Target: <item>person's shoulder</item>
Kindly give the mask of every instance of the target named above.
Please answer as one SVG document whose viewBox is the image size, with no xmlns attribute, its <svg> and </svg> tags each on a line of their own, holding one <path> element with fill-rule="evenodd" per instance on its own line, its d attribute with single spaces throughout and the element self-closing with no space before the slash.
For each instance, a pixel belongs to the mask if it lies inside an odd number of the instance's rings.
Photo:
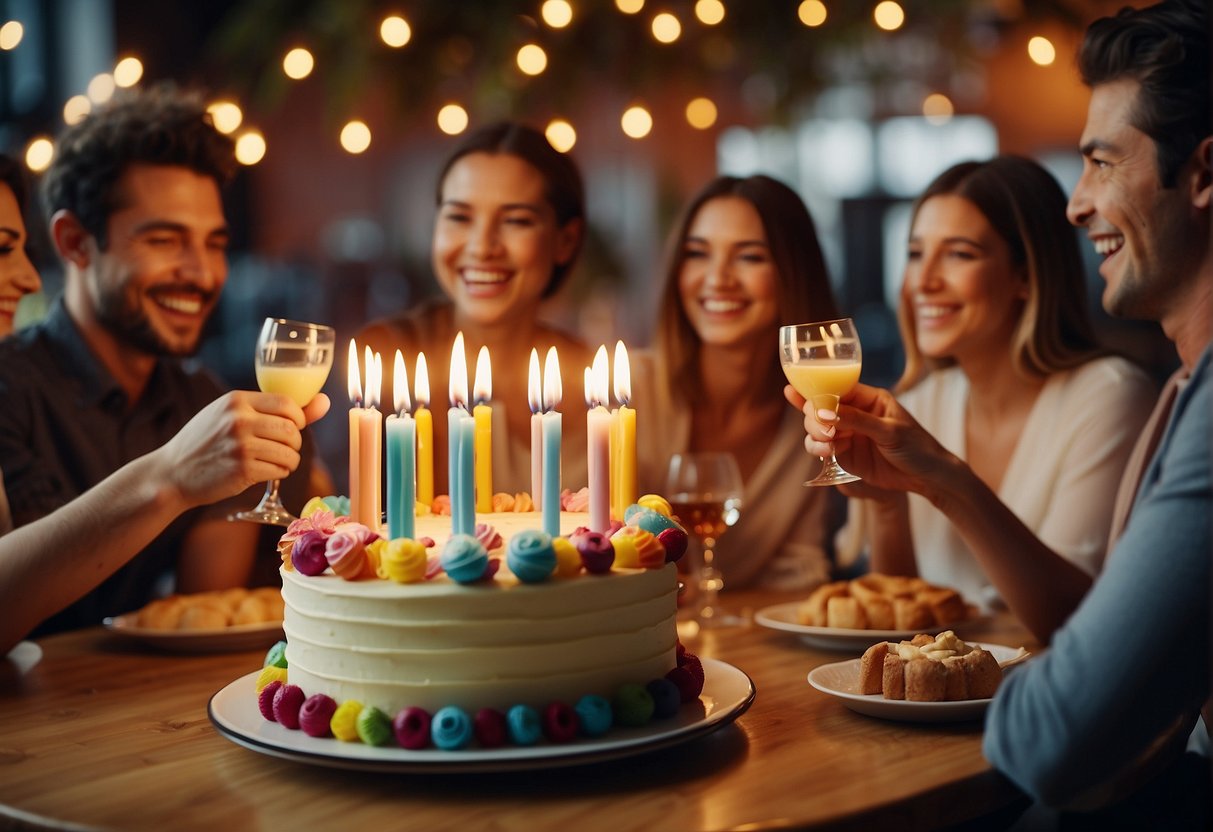
<svg viewBox="0 0 1213 832">
<path fill-rule="evenodd" d="M 435 348 L 439 339 L 448 343 L 454 337 L 453 326 L 453 306 L 447 301 L 440 299 L 431 299 L 394 315 L 374 319 L 363 326 L 353 337 L 360 350 L 364 345 L 384 355 L 385 360 L 389 360 L 389 353 L 396 349 L 408 352 Z"/>
<path fill-rule="evenodd" d="M 1061 374 L 1062 382 L 1074 395 L 1085 398 L 1129 401 L 1135 406 L 1140 405 L 1142 397 L 1152 397 L 1158 394 L 1158 386 L 1141 367 L 1120 356 L 1110 355 L 1094 358 Z"/>
<path fill-rule="evenodd" d="M 45 365 L 50 356 L 47 341 L 40 325 L 35 323 L 0 340 L 0 379 L 6 385 L 19 385 L 22 381 L 35 382 L 45 375 L 46 369 Z"/>
</svg>

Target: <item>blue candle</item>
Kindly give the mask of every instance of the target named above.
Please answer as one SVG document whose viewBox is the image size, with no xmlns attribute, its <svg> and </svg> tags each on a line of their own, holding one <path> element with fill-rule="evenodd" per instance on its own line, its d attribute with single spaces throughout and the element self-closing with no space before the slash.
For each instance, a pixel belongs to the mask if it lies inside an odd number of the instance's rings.
<svg viewBox="0 0 1213 832">
<path fill-rule="evenodd" d="M 543 376 L 545 412 L 542 417 L 543 463 L 542 498 L 541 502 L 543 530 L 554 537 L 560 535 L 561 450 L 562 420 L 558 410 L 562 396 L 562 388 L 559 363 L 555 347 L 551 347 L 547 354 Z"/>
<path fill-rule="evenodd" d="M 413 538 L 415 525 L 415 422 L 409 413 L 410 405 L 408 390 L 408 381 L 401 351 L 395 350 L 393 377 L 394 406 L 399 416 L 390 414 L 386 421 L 387 447 L 388 456 L 387 461 L 388 525 L 390 538 Z"/>
<path fill-rule="evenodd" d="M 413 538 L 415 525 L 415 422 L 409 413 L 403 413 L 399 416 L 389 415 L 386 421 L 388 464 L 388 525 L 390 538 Z"/>
</svg>

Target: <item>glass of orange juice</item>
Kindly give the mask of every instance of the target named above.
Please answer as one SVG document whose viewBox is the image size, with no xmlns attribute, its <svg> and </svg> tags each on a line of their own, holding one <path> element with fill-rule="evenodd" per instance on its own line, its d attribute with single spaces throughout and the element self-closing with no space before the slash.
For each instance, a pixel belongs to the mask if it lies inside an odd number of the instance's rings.
<svg viewBox="0 0 1213 832">
<path fill-rule="evenodd" d="M 255 356 L 255 369 L 259 388 L 265 392 L 279 393 L 290 398 L 301 407 L 307 405 L 323 388 L 333 362 L 336 332 L 329 326 L 268 317 L 264 322 L 258 339 Z M 268 482 L 263 496 L 255 508 L 235 513 L 231 518 L 273 525 L 287 526 L 295 518 L 282 504 L 279 497 L 279 480 Z"/>
<path fill-rule="evenodd" d="M 784 372 L 792 386 L 816 409 L 837 410 L 840 397 L 850 391 L 858 382 L 862 365 L 860 339 L 851 318 L 837 320 L 781 326 L 780 331 L 780 357 Z M 837 461 L 831 448 L 830 458 L 822 458 L 823 468 L 815 478 L 803 484 L 807 486 L 834 485 L 856 481 L 859 477 L 844 470 Z"/>
</svg>

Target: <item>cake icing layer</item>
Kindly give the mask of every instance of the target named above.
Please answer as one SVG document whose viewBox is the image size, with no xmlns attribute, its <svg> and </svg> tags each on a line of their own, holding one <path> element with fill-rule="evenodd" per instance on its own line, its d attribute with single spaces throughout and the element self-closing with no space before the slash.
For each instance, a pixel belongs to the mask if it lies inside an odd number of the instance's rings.
<svg viewBox="0 0 1213 832">
<path fill-rule="evenodd" d="M 588 692 L 610 697 L 620 685 L 663 677 L 676 663 L 676 569 L 671 563 L 656 569 L 615 569 L 608 574 L 550 578 L 540 583 L 524 584 L 503 568 L 493 580 L 461 585 L 444 576 L 409 585 L 380 580 L 348 581 L 328 573 L 311 577 L 283 569 L 284 624 L 290 682 L 309 692 L 323 692 L 340 701 L 354 699 L 392 714 L 412 705 L 432 711 L 451 704 L 472 712 L 487 706 L 503 710 L 520 703 L 540 708 L 555 700 L 572 703 Z M 538 525 L 538 514 L 479 515 L 477 520 L 493 524 L 504 538 Z M 419 518 L 417 533 L 442 541 L 449 535 L 449 517 Z M 561 520 L 562 531 L 571 531 L 587 519 L 585 514 L 565 513 Z"/>
</svg>

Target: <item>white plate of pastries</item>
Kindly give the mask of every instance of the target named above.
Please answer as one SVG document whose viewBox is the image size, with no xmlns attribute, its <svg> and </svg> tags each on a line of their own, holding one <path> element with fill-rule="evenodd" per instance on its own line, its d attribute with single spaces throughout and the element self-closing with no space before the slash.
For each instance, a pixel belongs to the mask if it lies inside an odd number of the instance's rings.
<svg viewBox="0 0 1213 832">
<path fill-rule="evenodd" d="M 172 596 L 152 601 L 140 610 L 103 620 L 103 625 L 112 633 L 160 648 L 188 652 L 233 652 L 267 647 L 282 639 L 283 602 L 278 587 L 263 587 L 254 589 L 241 588 Z"/>
<path fill-rule="evenodd" d="M 937 631 L 948 628 L 960 631 L 984 618 L 954 590 L 916 578 L 871 573 L 852 580 L 828 583 L 816 588 L 805 601 L 780 604 L 764 608 L 756 613 L 755 622 L 768 628 L 793 633 L 810 646 L 832 650 L 863 651 L 878 640 L 896 642 L 926 631 Z"/>
<path fill-rule="evenodd" d="M 911 640 L 874 643 L 860 658 L 819 666 L 808 674 L 808 682 L 816 689 L 840 700 L 845 706 L 858 713 L 892 720 L 918 722 L 947 722 L 977 719 L 983 715 L 1002 680 L 1004 669 L 1027 658 L 1026 650 L 996 644 L 963 642 L 950 630 L 936 635 L 918 634 Z"/>
</svg>

